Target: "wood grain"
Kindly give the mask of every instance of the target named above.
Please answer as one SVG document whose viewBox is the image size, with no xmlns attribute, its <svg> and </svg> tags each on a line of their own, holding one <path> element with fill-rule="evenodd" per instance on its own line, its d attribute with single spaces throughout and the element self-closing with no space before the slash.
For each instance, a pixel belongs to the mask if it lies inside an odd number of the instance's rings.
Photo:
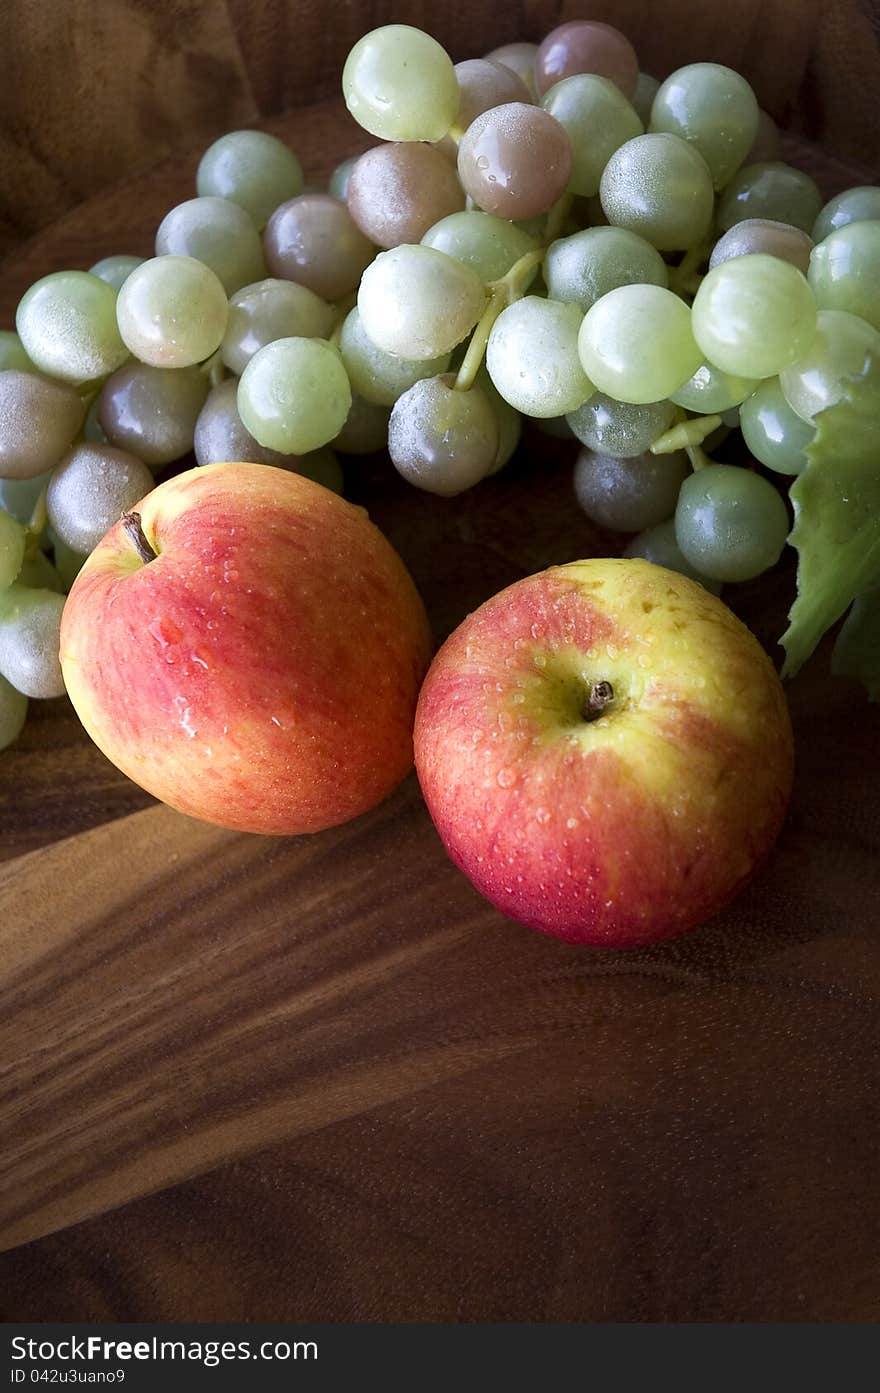
<svg viewBox="0 0 880 1393">
<path fill-rule="evenodd" d="M 582 953 L 527 933 L 490 910 L 446 860 L 412 779 L 369 816 L 322 836 L 284 841 L 223 833 L 157 807 L 92 749 L 64 701 L 40 706 L 0 777 L 0 1113 L 0 1317 L 7 1319 L 656 1320 L 877 1319 L 880 1210 L 877 1194 L 880 839 L 879 721 L 852 683 L 828 681 L 826 648 L 789 688 L 799 756 L 793 811 L 771 864 L 726 914 L 680 942 L 631 954 Z M 486 596 L 530 570 L 611 547 L 571 506 L 571 449 L 532 432 L 518 464 L 456 501 L 412 493 L 382 459 L 347 463 L 347 486 L 399 548 L 423 591 L 438 639 Z M 120 249 L 146 251 L 158 218 L 191 190 L 196 153 L 181 151 L 153 172 L 99 194 L 38 235 L 1 268 L 0 309 L 7 315 L 34 276 Z M 333 99 L 276 122 L 318 175 L 365 142 Z M 771 649 L 792 593 L 787 568 L 729 597 Z M 853 175 L 811 156 L 830 190 Z"/>
</svg>

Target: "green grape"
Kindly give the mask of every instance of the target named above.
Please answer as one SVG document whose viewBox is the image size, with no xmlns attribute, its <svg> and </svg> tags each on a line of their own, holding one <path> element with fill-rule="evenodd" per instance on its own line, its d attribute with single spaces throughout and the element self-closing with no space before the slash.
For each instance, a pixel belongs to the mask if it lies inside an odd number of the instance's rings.
<svg viewBox="0 0 880 1393">
<path fill-rule="evenodd" d="M 880 331 L 880 220 L 849 223 L 827 235 L 813 251 L 809 265 L 808 280 L 821 310 L 841 310 L 856 314 Z"/>
<path fill-rule="evenodd" d="M 702 584 L 707 591 L 717 595 L 721 589 L 721 583 L 698 572 L 683 555 L 675 539 L 675 522 L 673 517 L 643 531 L 631 541 L 624 551 L 623 556 L 629 558 L 639 558 L 681 574 Z"/>
<path fill-rule="evenodd" d="M 660 401 L 683 386 L 700 366 L 701 356 L 691 328 L 691 313 L 687 305 L 669 290 L 651 285 L 627 285 L 610 291 L 589 310 L 580 329 L 578 350 L 584 370 L 599 391 L 620 401 L 640 404 Z"/>
<path fill-rule="evenodd" d="M 160 223 L 156 236 L 155 247 L 157 257 L 168 255 L 194 258 L 210 268 L 217 275 L 228 295 L 265 277 L 266 271 L 261 240 L 253 219 L 237 204 L 223 198 L 198 196 L 173 208 Z"/>
<path fill-rule="evenodd" d="M 670 400 L 687 411 L 708 415 L 720 414 L 740 404 L 754 391 L 758 384 L 756 379 L 735 376 L 724 372 L 708 362 L 703 362 L 694 375 L 677 391 L 671 394 Z"/>
<path fill-rule="evenodd" d="M 496 473 L 508 463 L 519 444 L 522 433 L 522 416 L 498 393 L 483 363 L 478 371 L 476 382 L 492 406 L 498 427 L 499 441 L 494 463 L 490 473 Z"/>
<path fill-rule="evenodd" d="M 290 337 L 274 341 L 258 351 L 249 362 L 239 382 L 237 400 L 239 413 L 246 428 L 260 444 L 283 453 L 305 454 L 333 440 L 345 424 L 351 405 L 351 389 L 339 352 L 324 340 Z"/>
<path fill-rule="evenodd" d="M 117 315 L 122 339 L 135 357 L 154 366 L 172 368 L 186 367 L 204 361 L 218 349 L 225 331 L 228 312 L 227 297 L 222 283 L 210 268 L 192 257 L 168 255 L 147 260 L 131 274 L 118 294 Z"/>
<path fill-rule="evenodd" d="M 71 549 L 82 554 L 91 552 L 122 514 L 129 511 L 154 488 L 153 478 L 147 466 L 128 452 L 111 446 L 82 443 L 74 447 L 53 472 L 47 491 L 46 504 L 49 521 L 54 533 Z"/>
<path fill-rule="evenodd" d="M 363 36 L 350 51 L 342 75 L 343 92 L 349 112 L 364 129 L 383 140 L 436 142 L 446 135 L 456 117 L 459 101 L 459 91 L 453 64 L 445 50 L 429 35 L 408 25 L 393 24 L 376 29 Z"/>
<path fill-rule="evenodd" d="M 549 296 L 557 300 L 577 304 L 584 313 L 605 294 L 621 285 L 634 284 L 650 284 L 666 288 L 668 284 L 668 269 L 659 252 L 648 242 L 637 234 L 618 227 L 605 226 L 589 228 L 553 242 L 547 252 L 543 266 L 543 272 Z"/>
<path fill-rule="evenodd" d="M 25 560 L 17 578 L 19 584 L 30 589 L 47 589 L 59 594 L 65 593 L 65 587 L 62 579 L 56 568 L 42 551 L 38 551 Z"/>
<path fill-rule="evenodd" d="M 742 161 L 743 166 L 759 163 L 778 162 L 782 156 L 782 144 L 779 129 L 767 112 L 759 107 L 759 116 L 758 129 L 752 146 Z"/>
<path fill-rule="evenodd" d="M 8 479 L 0 478 L 0 507 L 24 525 L 28 524 L 41 493 L 48 483 L 52 471 L 23 479 Z"/>
<path fill-rule="evenodd" d="M 759 108 L 752 88 L 740 74 L 729 68 L 715 63 L 700 62 L 685 66 L 672 73 L 659 88 L 652 107 L 650 130 L 678 135 L 693 145 L 703 157 L 711 172 L 716 190 L 723 188 L 742 163 L 752 146 L 758 130 Z"/>
<path fill-rule="evenodd" d="M 63 590 L 68 593 L 76 577 L 87 559 L 87 555 L 76 552 L 56 537 L 53 542 L 53 548 L 55 560 L 55 567 L 61 581 Z"/>
<path fill-rule="evenodd" d="M 346 422 L 333 442 L 334 447 L 342 453 L 359 455 L 373 453 L 384 448 L 387 442 L 390 408 L 367 400 L 353 393 L 351 406 Z"/>
<path fill-rule="evenodd" d="M 63 695 L 65 690 L 59 658 L 61 616 L 65 601 L 65 596 L 43 589 L 31 589 L 15 584 L 0 592 L 0 674 L 19 691 L 30 697 L 44 699 Z"/>
<path fill-rule="evenodd" d="M 499 433 L 496 415 L 486 395 L 476 383 L 466 391 L 455 390 L 453 373 L 419 381 L 398 399 L 392 411 L 388 431 L 388 449 L 395 467 L 408 482 L 426 491 L 446 497 L 453 496 L 472 486 L 494 471 L 499 445 Z"/>
<path fill-rule="evenodd" d="M 808 424 L 815 425 L 815 416 L 840 400 L 844 393 L 848 378 L 864 374 L 871 356 L 880 362 L 880 333 L 871 325 L 853 314 L 838 310 L 821 310 L 817 318 L 817 331 L 805 353 L 794 363 L 779 373 L 781 389 L 789 405 Z"/>
<path fill-rule="evenodd" d="M 0 676 L 0 750 L 5 749 L 16 740 L 24 727 L 28 708 L 28 700 L 26 696 L 15 689 L 4 677 Z"/>
<path fill-rule="evenodd" d="M 89 268 L 89 273 L 99 278 L 117 292 L 133 270 L 143 262 L 144 258 L 132 255 L 117 254 L 103 258 Z"/>
<path fill-rule="evenodd" d="M 27 479 L 53 468 L 81 427 L 85 413 L 85 404 L 73 388 L 25 371 L 8 369 L 0 373 L 0 479 Z"/>
<path fill-rule="evenodd" d="M 538 241 L 513 223 L 477 210 L 468 210 L 453 213 L 439 220 L 421 237 L 421 244 L 444 253 L 471 268 L 484 284 L 502 278 L 521 257 L 537 248 Z M 529 279 L 534 279 L 535 271 Z"/>
<path fill-rule="evenodd" d="M 674 414 L 674 407 L 671 401 L 665 400 L 640 405 L 620 402 L 597 391 L 582 407 L 565 417 L 573 433 L 586 447 L 598 454 L 620 458 L 628 458 L 643 454 L 670 427 Z"/>
<path fill-rule="evenodd" d="M 741 404 L 739 421 L 744 441 L 750 452 L 761 464 L 779 473 L 792 476 L 800 473 L 807 464 L 806 449 L 813 439 L 814 430 L 795 413 L 786 401 L 778 378 L 768 378 Z"/>
<path fill-rule="evenodd" d="M 334 320 L 334 310 L 306 287 L 295 282 L 270 278 L 242 288 L 230 297 L 228 321 L 221 349 L 222 360 L 230 371 L 240 376 L 253 354 L 268 343 L 284 337 L 329 338 Z"/>
<path fill-rule="evenodd" d="M 693 333 L 705 357 L 721 370 L 733 375 L 759 379 L 776 375 L 803 355 L 815 334 L 817 313 L 814 297 L 804 276 L 790 263 L 768 255 L 747 255 L 724 261 L 706 274 L 695 297 L 692 313 Z"/>
<path fill-rule="evenodd" d="M 20 571 L 24 560 L 26 537 L 25 529 L 17 519 L 4 510 L 0 510 L 0 590 L 4 590 L 14 582 Z"/>
<path fill-rule="evenodd" d="M 197 367 L 171 369 L 159 368 L 132 361 L 111 376 L 104 385 L 97 401 L 99 422 L 104 434 L 104 442 L 98 439 L 88 442 L 94 444 L 109 443 L 133 454 L 151 468 L 157 468 L 177 460 L 192 449 L 195 425 L 208 393 L 209 385 L 206 375 Z"/>
<path fill-rule="evenodd" d="M 347 197 L 348 184 L 352 171 L 361 156 L 355 155 L 341 162 L 334 170 L 330 177 L 328 184 L 328 193 L 337 199 L 344 203 Z"/>
<path fill-rule="evenodd" d="M 769 254 L 788 261 L 806 276 L 808 270 L 813 244 L 812 239 L 799 228 L 767 219 L 751 218 L 736 224 L 718 240 L 712 252 L 709 262 L 710 269 L 734 257 L 755 254 Z"/>
<path fill-rule="evenodd" d="M 0 372 L 8 370 L 14 370 L 33 373 L 37 370 L 25 351 L 17 334 L 12 331 L 0 331 Z"/>
<path fill-rule="evenodd" d="M 601 178 L 600 189 L 601 205 L 609 224 L 626 228 L 640 235 L 660 251 L 685 250 L 704 240 L 710 226 L 714 205 L 714 191 L 709 167 L 696 149 L 675 135 L 658 133 L 639 136 L 623 145 L 610 157 Z"/>
<path fill-rule="evenodd" d="M 363 330 L 376 345 L 387 353 L 410 359 L 429 359 L 450 352 L 475 325 L 486 304 L 485 287 L 472 269 L 444 253 L 419 245 L 403 245 L 380 254 L 363 273 L 358 294 L 358 307 Z"/>
<path fill-rule="evenodd" d="M 767 480 L 748 469 L 721 464 L 711 464 L 697 471 L 683 482 L 675 515 L 675 539 L 686 559 L 701 573 L 724 582 L 744 581 L 759 575 L 777 562 L 785 545 L 790 526 L 788 512 L 780 496 Z"/>
<path fill-rule="evenodd" d="M 658 80 L 646 73 L 639 71 L 636 88 L 632 100 L 632 104 L 644 128 L 649 124 L 653 102 L 660 85 Z"/>
<path fill-rule="evenodd" d="M 602 456 L 585 449 L 580 452 L 575 468 L 574 485 L 577 501 L 588 518 L 609 530 L 627 532 L 640 531 L 672 517 L 682 484 L 689 472 L 689 463 L 684 451 L 655 456 L 648 453 L 628 458 Z"/>
<path fill-rule="evenodd" d="M 231 201 L 246 211 L 258 229 L 262 229 L 277 206 L 303 191 L 303 173 L 299 160 L 286 144 L 272 135 L 256 130 L 236 130 L 223 135 L 206 150 L 199 164 L 197 174 L 197 191 L 200 196 L 214 196 Z"/>
<path fill-rule="evenodd" d="M 820 243 L 831 233 L 853 223 L 880 220 L 880 186 L 855 186 L 840 193 L 827 202 L 821 210 L 812 229 L 813 242 Z"/>
<path fill-rule="evenodd" d="M 809 233 L 813 227 L 822 202 L 821 194 L 814 180 L 807 174 L 782 162 L 771 161 L 746 166 L 737 172 L 723 191 L 717 208 L 717 226 L 723 232 L 746 219 L 764 219 L 790 224 Z"/>
<path fill-rule="evenodd" d="M 97 277 L 83 271 L 60 271 L 46 276 L 32 285 L 21 299 L 16 314 L 16 328 L 23 347 L 36 368 L 55 378 L 71 383 L 91 381 L 113 371 L 129 356 L 116 323 L 116 291 Z"/>
<path fill-rule="evenodd" d="M 582 316 L 576 305 L 527 296 L 507 307 L 496 320 L 489 337 L 486 355 L 487 370 L 498 392 L 514 409 L 534 417 L 546 418 L 562 416 L 582 405 L 594 390 L 579 362 L 577 345 Z"/>
<path fill-rule="evenodd" d="M 347 315 L 340 334 L 339 349 L 354 392 L 368 402 L 391 407 L 399 397 L 419 380 L 443 374 L 449 366 L 449 352 L 427 359 L 409 359 L 388 353 L 376 346 L 364 330 L 359 311 L 356 306 Z"/>
<path fill-rule="evenodd" d="M 608 79 L 592 74 L 578 74 L 567 78 L 550 88 L 541 101 L 541 106 L 557 120 L 568 134 L 572 145 L 573 162 L 567 190 L 579 196 L 591 196 L 598 193 L 603 171 L 610 156 L 626 142 L 644 133 L 644 127 L 633 107 L 616 85 Z"/>
</svg>

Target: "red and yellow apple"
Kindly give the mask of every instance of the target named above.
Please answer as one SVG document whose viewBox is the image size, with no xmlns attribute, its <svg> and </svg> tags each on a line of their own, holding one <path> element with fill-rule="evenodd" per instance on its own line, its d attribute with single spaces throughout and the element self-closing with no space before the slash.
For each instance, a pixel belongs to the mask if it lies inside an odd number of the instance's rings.
<svg viewBox="0 0 880 1393">
<path fill-rule="evenodd" d="M 771 848 L 784 820 L 792 779 L 792 736 L 785 698 L 776 671 L 755 638 L 722 602 L 691 580 L 642 560 L 599 559 L 552 568 L 509 587 L 468 617 L 439 651 L 423 685 L 416 716 L 414 757 L 424 796 L 448 853 L 483 895 L 508 916 L 569 942 L 619 947 L 650 943 L 683 932 L 710 917 L 737 892 Z"/>
<path fill-rule="evenodd" d="M 430 653 L 428 624 L 422 603 L 403 562 L 362 510 L 302 476 L 264 465 L 233 463 L 196 468 L 160 485 L 106 535 L 81 570 L 64 607 L 60 657 L 67 691 L 88 733 L 113 763 L 154 795 L 181 811 L 230 828 L 266 833 L 305 833 L 338 824 L 371 808 L 388 794 L 411 768 L 413 718 L 418 690 Z"/>
</svg>

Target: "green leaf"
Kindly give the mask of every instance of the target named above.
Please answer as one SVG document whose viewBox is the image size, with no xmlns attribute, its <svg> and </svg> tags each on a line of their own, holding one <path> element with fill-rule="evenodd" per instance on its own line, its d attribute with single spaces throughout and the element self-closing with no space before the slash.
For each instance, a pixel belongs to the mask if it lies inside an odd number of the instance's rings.
<svg viewBox="0 0 880 1393">
<path fill-rule="evenodd" d="M 856 599 L 837 637 L 832 655 L 832 670 L 835 674 L 853 677 L 864 683 L 871 701 L 880 701 L 880 587 Z"/>
<path fill-rule="evenodd" d="M 871 356 L 864 374 L 849 381 L 841 400 L 818 415 L 815 437 L 806 450 L 808 463 L 789 489 L 796 517 L 789 542 L 798 549 L 797 597 L 789 615 L 789 626 L 781 641 L 787 653 L 782 676 L 792 677 L 808 658 L 826 630 L 843 614 L 855 597 L 880 583 L 880 359 Z"/>
</svg>

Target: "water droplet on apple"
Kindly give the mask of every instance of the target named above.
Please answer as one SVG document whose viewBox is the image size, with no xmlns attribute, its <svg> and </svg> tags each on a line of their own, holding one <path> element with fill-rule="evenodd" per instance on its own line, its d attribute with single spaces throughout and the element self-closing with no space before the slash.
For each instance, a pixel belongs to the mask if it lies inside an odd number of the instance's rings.
<svg viewBox="0 0 880 1393">
<path fill-rule="evenodd" d="M 578 820 L 573 817 L 569 817 L 566 821 L 566 825 L 567 829 L 572 830 L 576 829 L 578 825 Z"/>
<path fill-rule="evenodd" d="M 607 644 L 605 650 L 608 657 L 612 661 L 618 659 L 618 650 L 616 646 L 612 644 Z"/>
<path fill-rule="evenodd" d="M 178 721 L 181 727 L 190 738 L 196 737 L 197 730 L 193 722 L 191 708 L 183 695 L 177 695 L 173 700 L 173 705 L 178 715 Z"/>
<path fill-rule="evenodd" d="M 545 669 L 547 665 L 547 659 L 545 655 L 541 654 L 536 654 L 534 657 L 535 666 L 541 669 Z"/>
<path fill-rule="evenodd" d="M 535 817 L 539 824 L 546 825 L 551 819 L 551 812 L 546 808 L 540 805 L 535 812 Z"/>
<path fill-rule="evenodd" d="M 535 623 L 530 626 L 530 632 L 533 639 L 537 640 L 543 637 L 545 630 L 540 624 Z"/>
<path fill-rule="evenodd" d="M 158 616 L 148 625 L 148 631 L 151 636 L 161 647 L 165 648 L 179 640 L 181 636 L 181 630 L 173 621 L 166 617 Z"/>
<path fill-rule="evenodd" d="M 525 695 L 521 692 L 514 692 L 511 697 L 511 702 L 514 704 L 520 705 L 525 703 L 526 699 Z"/>
<path fill-rule="evenodd" d="M 210 671 L 211 665 L 200 648 L 192 651 L 190 656 L 192 661 L 207 671 Z"/>
<path fill-rule="evenodd" d="M 503 788 L 511 787 L 516 779 L 516 775 L 514 771 L 504 768 L 499 771 L 497 775 L 497 784 Z"/>
</svg>

